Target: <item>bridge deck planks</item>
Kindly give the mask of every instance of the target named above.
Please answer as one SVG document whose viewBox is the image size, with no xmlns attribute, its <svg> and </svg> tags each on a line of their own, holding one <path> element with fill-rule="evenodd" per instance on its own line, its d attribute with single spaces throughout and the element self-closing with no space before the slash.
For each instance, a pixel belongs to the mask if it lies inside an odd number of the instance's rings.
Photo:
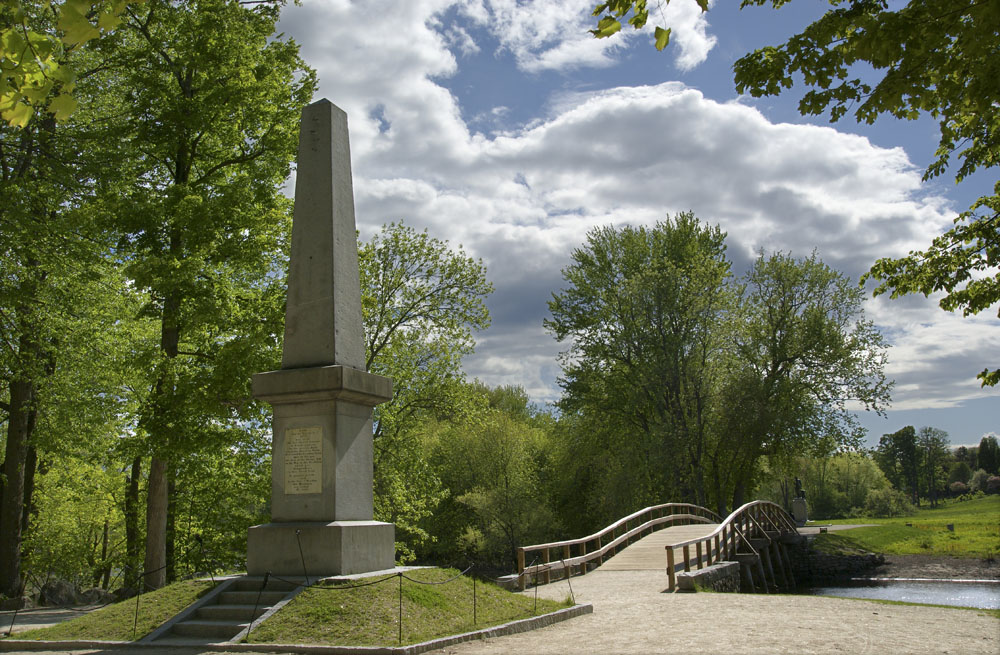
<svg viewBox="0 0 1000 655">
<path fill-rule="evenodd" d="M 705 523 L 669 527 L 652 533 L 635 542 L 609 559 L 597 570 L 604 571 L 630 571 L 653 570 L 666 571 L 666 546 L 705 536 L 711 533 L 719 525 Z M 680 552 L 678 548 L 676 561 L 681 562 Z M 694 554 L 694 546 L 691 546 L 691 553 Z"/>
</svg>

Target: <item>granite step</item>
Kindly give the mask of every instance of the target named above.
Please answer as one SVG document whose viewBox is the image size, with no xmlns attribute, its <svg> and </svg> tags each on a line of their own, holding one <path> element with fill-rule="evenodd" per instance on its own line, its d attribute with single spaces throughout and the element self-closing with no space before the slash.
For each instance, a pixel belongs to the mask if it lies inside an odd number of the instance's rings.
<svg viewBox="0 0 1000 655">
<path fill-rule="evenodd" d="M 223 620 L 211 620 L 198 619 L 179 622 L 173 626 L 172 635 L 176 636 L 195 637 L 216 638 L 220 641 L 226 641 L 234 636 L 247 626 L 249 622 L 241 623 Z M 160 643 L 160 639 L 155 643 Z"/>
<path fill-rule="evenodd" d="M 218 621 L 248 622 L 253 618 L 257 618 L 263 615 L 269 607 L 264 605 L 258 606 L 254 615 L 254 607 L 250 605 L 238 604 L 215 604 L 213 605 L 205 605 L 197 610 L 197 615 L 198 619 Z"/>
<path fill-rule="evenodd" d="M 285 598 L 289 593 L 285 591 L 266 591 L 248 590 L 246 591 L 225 591 L 219 594 L 219 604 L 229 605 L 270 606 L 279 602 Z"/>
</svg>

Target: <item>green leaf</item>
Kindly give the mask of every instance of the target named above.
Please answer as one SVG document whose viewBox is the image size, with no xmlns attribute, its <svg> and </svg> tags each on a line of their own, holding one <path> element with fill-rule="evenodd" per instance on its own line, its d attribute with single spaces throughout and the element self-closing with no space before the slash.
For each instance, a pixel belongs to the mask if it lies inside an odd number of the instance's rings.
<svg viewBox="0 0 1000 655">
<path fill-rule="evenodd" d="M 48 111 L 54 114 L 57 121 L 64 121 L 68 119 L 70 115 L 74 112 L 78 104 L 75 98 L 69 93 L 64 91 L 49 103 Z"/>
<path fill-rule="evenodd" d="M 597 30 L 591 32 L 598 38 L 607 38 L 621 30 L 621 23 L 613 17 L 608 16 L 599 21 Z"/>
<path fill-rule="evenodd" d="M 657 26 L 654 33 L 655 37 L 655 46 L 658 51 L 662 51 L 669 43 L 671 32 L 671 28 L 664 29 L 658 26 Z"/>
<path fill-rule="evenodd" d="M 34 111 L 32 107 L 26 104 L 18 102 L 12 108 L 4 111 L 0 115 L 5 120 L 12 126 L 24 128 L 33 115 Z"/>
<path fill-rule="evenodd" d="M 76 4 L 67 3 L 62 10 L 57 25 L 64 33 L 62 40 L 68 45 L 72 45 L 84 43 L 89 40 L 100 36 L 100 31 L 88 20 L 86 16 Z"/>
</svg>

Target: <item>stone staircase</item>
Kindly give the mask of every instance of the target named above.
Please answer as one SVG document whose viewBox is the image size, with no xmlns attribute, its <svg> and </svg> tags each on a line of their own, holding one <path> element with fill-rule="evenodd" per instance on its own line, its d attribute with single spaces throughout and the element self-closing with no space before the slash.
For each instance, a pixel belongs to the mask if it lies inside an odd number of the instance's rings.
<svg viewBox="0 0 1000 655">
<path fill-rule="evenodd" d="M 246 631 L 252 620 L 259 618 L 276 605 L 295 595 L 300 586 L 297 581 L 269 579 L 263 589 L 264 578 L 243 576 L 226 581 L 197 604 L 141 641 L 162 645 L 200 645 L 231 642 Z"/>
</svg>

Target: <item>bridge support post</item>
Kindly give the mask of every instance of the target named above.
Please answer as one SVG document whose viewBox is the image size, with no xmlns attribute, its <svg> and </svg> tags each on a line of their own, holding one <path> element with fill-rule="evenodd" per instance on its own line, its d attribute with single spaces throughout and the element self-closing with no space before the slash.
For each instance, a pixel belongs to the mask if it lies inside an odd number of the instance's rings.
<svg viewBox="0 0 1000 655">
<path fill-rule="evenodd" d="M 685 572 L 690 572 L 690 552 L 689 545 L 685 544 L 682 549 L 683 556 L 683 560 L 684 568 Z"/>
<path fill-rule="evenodd" d="M 780 576 L 782 588 L 788 588 L 789 586 L 785 571 L 786 571 L 781 552 L 780 544 L 776 541 L 772 541 L 771 548 L 774 554 L 774 558 L 776 561 L 776 571 Z"/>
<path fill-rule="evenodd" d="M 550 563 L 550 557 L 549 550 L 547 547 L 542 549 L 542 563 L 546 565 Z M 543 573 L 543 579 L 545 584 L 549 584 L 551 581 L 551 574 L 548 566 Z"/>
<path fill-rule="evenodd" d="M 669 585 L 668 590 L 673 591 L 676 585 L 676 577 L 674 555 L 674 551 L 672 546 L 666 546 L 667 562 L 667 570 Z"/>
<path fill-rule="evenodd" d="M 565 560 L 571 559 L 570 547 L 568 544 L 563 546 L 563 568 L 564 576 L 567 580 L 571 574 L 571 566 L 567 566 L 565 563 Z"/>
</svg>

